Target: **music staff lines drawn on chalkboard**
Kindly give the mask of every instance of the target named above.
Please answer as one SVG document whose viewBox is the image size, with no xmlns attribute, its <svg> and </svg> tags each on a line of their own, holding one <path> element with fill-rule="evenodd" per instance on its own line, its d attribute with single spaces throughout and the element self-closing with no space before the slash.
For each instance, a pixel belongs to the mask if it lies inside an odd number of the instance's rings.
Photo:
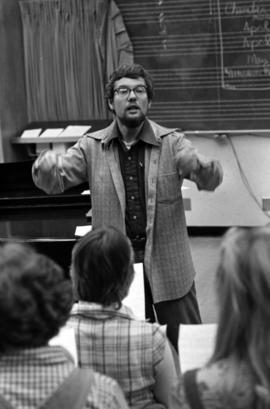
<svg viewBox="0 0 270 409">
<path fill-rule="evenodd" d="M 208 53 L 216 53 L 216 39 L 212 36 L 208 34 L 194 34 L 194 36 L 190 35 L 180 36 L 174 36 L 166 35 L 167 47 L 166 51 L 162 54 L 162 45 L 159 38 L 156 37 L 152 39 L 146 37 L 144 38 L 135 38 L 133 42 L 133 47 L 135 51 L 136 55 L 141 57 L 145 55 L 154 55 L 158 54 L 163 57 L 169 55 L 178 55 L 185 54 L 196 55 L 200 55 Z"/>
<path fill-rule="evenodd" d="M 233 100 L 229 99 L 222 101 L 222 105 L 227 108 L 234 108 L 237 106 L 241 105 L 241 109 L 252 106 L 256 109 L 256 108 L 268 110 L 269 115 L 269 108 L 266 106 L 269 105 L 270 107 L 270 99 L 263 99 L 259 101 L 254 99 L 247 100 L 243 99 L 237 99 Z M 180 103 L 176 103 L 176 101 L 159 101 L 154 103 L 155 108 L 159 106 L 170 106 L 170 108 L 178 110 L 182 103 L 185 106 L 191 105 L 195 107 L 207 104 L 208 105 L 212 104 L 214 108 L 218 108 L 216 102 L 211 99 L 204 99 L 195 102 L 189 101 L 185 101 Z"/>
<path fill-rule="evenodd" d="M 127 3 L 127 1 L 122 4 L 121 9 L 125 14 L 134 12 L 143 14 L 145 11 L 152 10 L 157 6 L 165 5 L 167 11 L 174 10 L 178 10 L 183 13 L 190 14 L 190 8 L 193 13 L 198 13 L 199 10 L 203 10 L 208 12 L 212 11 L 212 1 L 207 0 L 209 1 L 189 0 L 188 2 L 179 0 L 166 0 L 162 2 L 156 0 L 155 2 L 151 1 L 136 1 L 129 0 Z"/>
<path fill-rule="evenodd" d="M 219 105 L 211 100 L 204 100 L 193 103 L 186 101 L 183 103 L 179 103 L 175 101 L 163 101 L 152 105 L 150 117 L 155 118 L 165 113 L 166 121 L 171 120 L 177 116 L 181 117 L 181 120 L 187 120 L 191 118 L 197 119 L 202 118 L 207 114 L 207 120 L 215 120 L 217 114 L 224 120 L 233 120 L 237 119 L 242 120 L 247 120 L 247 117 L 250 113 L 251 109 L 256 116 L 258 120 L 264 120 L 269 117 L 270 103 L 270 99 L 261 101 L 258 105 L 257 101 L 253 101 L 239 100 L 232 100 L 224 101 Z"/>
<path fill-rule="evenodd" d="M 191 39 L 184 42 L 171 42 L 169 36 L 167 36 L 167 47 L 166 52 L 160 56 L 163 57 L 170 55 L 179 55 L 179 56 L 188 54 L 191 56 L 197 56 L 205 55 L 207 51 L 208 55 L 216 53 L 216 48 L 215 43 L 213 40 L 208 43 L 196 43 Z M 162 50 L 162 44 L 158 38 L 153 44 L 145 42 L 139 43 L 134 42 L 133 46 L 136 52 L 136 54 L 142 57 L 143 56 L 160 54 Z M 242 54 L 247 55 L 246 51 L 241 49 L 237 48 L 237 42 L 227 47 L 225 51 L 223 51 L 223 55 L 228 55 L 230 56 L 233 52 L 237 52 L 238 56 Z M 261 54 L 265 53 L 266 55 L 268 52 L 268 48 L 261 48 L 260 51 Z M 270 58 L 268 63 L 263 63 L 264 67 L 270 68 Z M 238 64 L 238 67 L 242 67 L 247 65 L 242 63 L 243 64 Z M 269 70 L 265 70 L 265 74 L 269 75 Z M 252 54 L 249 54 L 249 60 L 252 56 Z M 248 64 L 250 68 L 253 65 Z M 257 67 L 260 64 L 256 64 Z"/>
<path fill-rule="evenodd" d="M 168 102 L 165 104 L 156 104 L 152 107 L 150 115 L 152 119 L 158 118 L 162 114 L 167 122 L 174 122 L 176 116 L 181 117 L 181 122 L 193 120 L 203 120 L 204 116 L 207 115 L 207 121 L 216 121 L 216 115 L 219 115 L 222 120 L 231 121 L 239 120 L 240 121 L 246 121 L 251 109 L 253 109 L 258 121 L 262 121 L 269 117 L 270 100 L 266 101 L 255 108 L 251 104 L 244 101 L 240 109 L 238 109 L 241 102 L 235 101 L 233 104 L 232 101 L 223 102 L 223 106 L 218 106 L 211 101 L 205 100 L 200 103 L 197 102 L 190 105 L 188 103 L 182 104 L 184 103 L 179 104 L 172 101 Z"/>
<path fill-rule="evenodd" d="M 209 67 L 198 69 L 192 67 L 188 68 L 180 68 L 176 70 L 174 69 L 163 71 L 153 70 L 149 70 L 155 84 L 155 90 L 172 89 L 180 89 L 199 88 L 211 87 L 215 88 L 220 85 L 221 79 L 220 75 L 220 71 L 215 67 Z"/>
<path fill-rule="evenodd" d="M 188 131 L 198 130 L 225 129 L 246 130 L 270 128 L 270 0 L 128 0 L 116 0 L 132 40 L 135 61 L 144 65 L 153 77 L 156 93 L 150 113 L 153 118 L 171 126 L 177 126 Z"/>
<path fill-rule="evenodd" d="M 162 6 L 164 9 L 164 14 L 168 22 L 172 22 L 187 21 L 187 20 L 194 21 L 199 17 L 209 20 L 213 13 L 213 6 L 212 1 L 207 2 L 203 1 L 201 2 L 197 0 L 189 0 L 187 5 L 186 1 L 173 0 L 165 0 L 167 1 L 153 3 L 153 1 L 146 2 L 144 1 L 127 2 L 121 6 L 121 11 L 125 14 L 125 23 L 138 24 L 147 20 L 147 23 L 155 23 L 155 20 L 158 19 L 158 11 Z M 190 13 L 191 9 L 193 13 Z"/>
<path fill-rule="evenodd" d="M 221 82 L 221 74 L 220 70 L 216 67 L 208 67 L 204 69 L 186 68 L 182 68 L 176 71 L 170 70 L 169 75 L 164 72 L 156 73 L 151 72 L 154 81 L 156 85 L 156 90 L 169 89 L 179 89 L 202 88 L 216 88 L 220 86 Z M 260 85 L 260 83 L 264 84 L 265 80 L 266 79 L 257 77 L 255 82 L 251 74 L 250 78 L 246 78 L 246 83 L 251 82 L 251 85 L 255 83 Z M 253 66 L 254 71 L 256 75 L 256 66 Z"/>
<path fill-rule="evenodd" d="M 196 44 L 200 41 L 200 43 L 207 42 L 211 41 L 214 42 L 214 38 L 207 33 L 193 33 L 191 34 L 186 34 L 188 35 L 183 34 L 179 35 L 168 35 L 168 38 L 173 45 L 185 45 L 187 42 L 195 45 Z M 135 45 L 148 47 L 152 45 L 158 44 L 159 40 L 156 36 L 140 37 L 138 36 L 133 38 L 133 44 Z"/>
<path fill-rule="evenodd" d="M 171 44 L 175 46 L 180 45 L 185 45 L 187 42 L 195 45 L 198 44 L 198 40 L 202 44 L 207 41 L 214 43 L 216 38 L 220 38 L 218 34 L 214 35 L 208 32 L 204 33 L 194 33 L 196 32 L 190 34 L 168 35 L 168 40 L 170 40 Z M 226 44 L 226 50 L 235 49 L 245 52 L 248 47 L 253 52 L 255 48 L 249 47 L 248 46 L 241 36 L 242 32 L 240 31 L 231 31 L 222 34 L 222 39 Z M 147 47 L 152 46 L 159 43 L 159 39 L 156 35 L 154 36 L 137 36 L 133 38 L 133 44 L 142 47 Z M 269 39 L 268 37 L 262 41 L 260 41 L 260 33 L 253 34 L 253 41 L 259 43 L 260 49 L 264 51 L 269 50 L 270 44 L 270 33 L 268 33 Z M 239 48 L 243 48 L 243 50 L 239 50 Z"/>
<path fill-rule="evenodd" d="M 155 72 L 153 70 L 149 70 L 153 76 L 154 80 L 158 80 L 159 82 L 163 80 L 169 81 L 182 80 L 180 79 L 186 76 L 195 75 L 199 78 L 210 77 L 213 75 L 215 75 L 221 71 L 216 67 L 202 67 L 197 69 L 196 67 L 183 67 L 176 70 L 167 70 L 166 72 L 162 72 L 162 70 Z M 250 67 L 256 69 L 258 65 L 250 65 Z M 244 68 L 245 66 L 238 65 L 239 68 Z M 169 73 L 170 77 L 167 77 Z"/>
<path fill-rule="evenodd" d="M 200 18 L 200 22 L 205 22 L 206 24 L 213 20 L 213 17 L 208 13 L 204 15 L 206 16 L 194 15 L 193 17 L 189 16 L 188 15 L 185 19 L 184 16 L 180 13 L 175 13 L 175 11 L 172 11 L 171 15 L 167 13 L 165 15 L 166 18 L 169 23 L 174 23 L 178 24 L 185 23 L 194 23 L 198 22 L 198 18 Z M 129 16 L 131 17 L 125 19 L 126 24 L 140 25 L 144 22 L 148 24 L 150 24 L 155 25 L 158 20 L 158 12 L 155 13 L 150 14 L 152 15 L 145 15 L 145 13 L 142 13 L 140 17 L 136 16 L 137 17 Z"/>
</svg>

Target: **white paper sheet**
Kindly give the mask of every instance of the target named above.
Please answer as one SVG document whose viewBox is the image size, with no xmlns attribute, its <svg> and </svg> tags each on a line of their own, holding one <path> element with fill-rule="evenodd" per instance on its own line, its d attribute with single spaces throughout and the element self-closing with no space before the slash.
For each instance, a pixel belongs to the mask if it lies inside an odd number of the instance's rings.
<svg viewBox="0 0 270 409">
<path fill-rule="evenodd" d="M 214 348 L 216 334 L 217 328 L 217 324 L 213 323 L 214 324 L 204 324 L 194 325 L 180 324 L 179 331 L 178 347 L 179 351 L 179 355 L 181 371 L 184 372 L 188 370 L 204 366 L 210 358 L 213 352 Z"/>
<path fill-rule="evenodd" d="M 40 134 L 40 137 L 53 137 L 57 136 L 62 132 L 64 128 L 49 128 L 45 130 Z"/>
<path fill-rule="evenodd" d="M 91 125 L 69 125 L 60 133 L 59 137 L 65 136 L 77 136 L 79 137 L 83 135 L 89 130 L 91 129 Z"/>
<path fill-rule="evenodd" d="M 75 232 L 75 236 L 78 237 L 82 237 L 90 231 L 92 230 L 92 225 L 83 225 L 81 226 L 76 226 Z"/>
<path fill-rule="evenodd" d="M 133 282 L 132 283 L 127 297 L 123 300 L 123 304 L 129 307 L 133 312 L 135 316 L 141 319 L 145 319 L 145 301 L 144 288 L 143 267 L 143 263 L 135 263 L 134 266 L 135 273 Z"/>
<path fill-rule="evenodd" d="M 32 129 L 24 130 L 22 134 L 21 133 L 21 138 L 32 138 L 39 137 L 40 133 L 43 130 L 40 128 L 36 129 Z"/>
</svg>

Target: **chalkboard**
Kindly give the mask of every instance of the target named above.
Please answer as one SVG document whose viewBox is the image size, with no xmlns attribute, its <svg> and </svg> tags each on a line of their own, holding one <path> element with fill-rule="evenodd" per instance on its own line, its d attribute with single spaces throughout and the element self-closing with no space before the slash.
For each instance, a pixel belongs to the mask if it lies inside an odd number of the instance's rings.
<svg viewBox="0 0 270 409">
<path fill-rule="evenodd" d="M 122 14 L 128 32 L 133 44 L 135 61 L 144 65 L 151 72 L 155 85 L 155 96 L 149 116 L 153 119 L 168 126 L 177 126 L 185 130 L 258 130 L 270 129 L 270 0 L 231 1 L 221 0 L 128 0 L 116 0 L 117 4 Z"/>
</svg>

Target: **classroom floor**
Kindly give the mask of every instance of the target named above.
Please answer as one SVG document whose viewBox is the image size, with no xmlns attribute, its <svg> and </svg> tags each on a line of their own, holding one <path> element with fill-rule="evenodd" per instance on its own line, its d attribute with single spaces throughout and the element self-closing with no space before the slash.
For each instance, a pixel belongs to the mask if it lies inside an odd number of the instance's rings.
<svg viewBox="0 0 270 409">
<path fill-rule="evenodd" d="M 215 294 L 215 273 L 218 261 L 220 244 L 223 236 L 190 236 L 190 244 L 192 256 L 196 272 L 195 283 L 202 321 L 204 323 L 217 323 L 217 304 Z M 141 305 L 145 303 L 142 298 L 142 292 L 143 284 L 142 278 L 136 282 L 136 287 L 133 282 L 132 291 L 129 292 L 128 304 L 139 317 L 142 310 Z"/>
</svg>

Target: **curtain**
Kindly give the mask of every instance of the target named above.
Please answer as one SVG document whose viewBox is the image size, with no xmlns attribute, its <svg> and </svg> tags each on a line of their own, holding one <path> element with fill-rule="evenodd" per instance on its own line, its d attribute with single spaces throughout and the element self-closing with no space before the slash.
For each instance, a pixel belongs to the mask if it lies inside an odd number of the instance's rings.
<svg viewBox="0 0 270 409">
<path fill-rule="evenodd" d="M 120 63 L 133 63 L 133 49 L 120 12 L 113 0 L 26 0 L 19 2 L 23 29 L 25 76 L 27 96 L 27 108 L 29 121 L 43 121 L 104 119 L 108 118 L 109 114 L 104 96 L 104 86 L 111 73 Z"/>
</svg>

